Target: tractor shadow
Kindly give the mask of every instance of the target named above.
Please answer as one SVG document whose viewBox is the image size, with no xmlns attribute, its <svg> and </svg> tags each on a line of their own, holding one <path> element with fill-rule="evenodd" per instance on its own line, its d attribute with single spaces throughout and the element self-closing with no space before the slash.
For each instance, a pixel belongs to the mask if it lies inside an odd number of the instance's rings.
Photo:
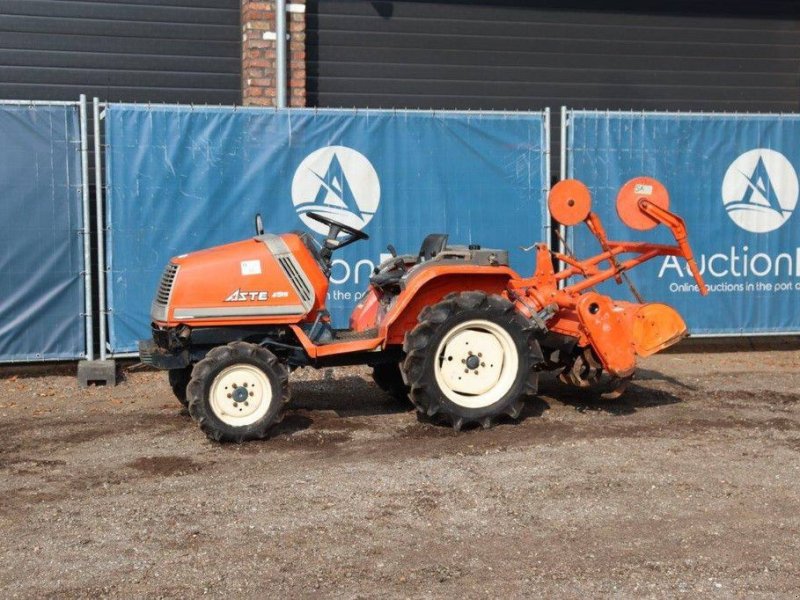
<svg viewBox="0 0 800 600">
<path fill-rule="evenodd" d="M 643 372 L 637 372 L 637 377 L 640 381 L 634 380 L 620 397 L 615 399 L 606 399 L 601 397 L 601 392 L 590 389 L 583 390 L 570 387 L 561 383 L 553 376 L 545 376 L 540 380 L 539 391 L 540 395 L 555 400 L 580 412 L 602 412 L 615 416 L 628 416 L 645 409 L 681 403 L 685 401 L 669 391 L 648 387 L 642 384 L 648 380 L 662 380 L 687 390 L 697 389 L 654 371 L 647 371 L 648 375 Z"/>
<path fill-rule="evenodd" d="M 277 428 L 277 436 L 290 436 L 294 433 L 311 428 L 333 426 L 335 419 L 346 419 L 350 417 L 370 417 L 414 413 L 414 409 L 409 400 L 396 399 L 369 380 L 358 376 L 346 376 L 307 380 L 291 380 L 292 400 L 284 420 Z M 563 385 L 552 374 L 543 374 L 540 380 L 539 395 L 526 397 L 523 410 L 517 422 L 539 417 L 549 410 L 553 401 L 572 407 L 579 412 L 601 412 L 617 416 L 631 415 L 641 410 L 684 402 L 681 398 L 669 392 L 647 386 L 647 381 L 664 381 L 681 389 L 694 390 L 697 389 L 656 371 L 643 370 L 637 373 L 639 381 L 634 380 L 620 398 L 611 400 L 603 399 L 597 391 L 579 390 Z M 499 417 L 497 423 L 515 422 L 511 418 Z M 419 417 L 423 423 L 432 424 L 426 418 Z M 478 426 L 473 424 L 465 429 Z"/>
<path fill-rule="evenodd" d="M 498 418 L 497 423 L 520 423 L 530 418 L 535 418 L 542 417 L 546 411 L 550 410 L 551 406 L 544 398 L 538 396 L 525 396 L 523 408 L 521 413 L 516 421 L 508 417 L 502 416 Z"/>
<path fill-rule="evenodd" d="M 657 381 L 662 381 L 670 384 L 682 389 L 690 391 L 699 391 L 698 387 L 690 385 L 678 379 L 655 370 L 649 369 L 637 369 L 634 381 L 642 382 L 650 380 Z"/>
<path fill-rule="evenodd" d="M 331 377 L 326 376 L 322 379 L 310 380 L 290 380 L 292 397 L 284 419 L 276 428 L 274 437 L 289 437 L 298 432 L 310 429 L 347 429 L 360 428 L 364 426 L 353 421 L 348 422 L 346 418 L 365 417 L 410 413 L 413 409 L 412 403 L 394 398 L 372 382 L 357 376 Z"/>
<path fill-rule="evenodd" d="M 346 376 L 346 377 L 315 380 L 291 381 L 292 397 L 289 410 L 324 411 L 333 411 L 338 417 L 357 417 L 410 412 L 413 408 L 410 402 L 396 399 L 380 389 L 372 382 L 356 376 Z"/>
<path fill-rule="evenodd" d="M 329 424 L 330 417 L 324 414 L 332 412 L 336 418 L 365 417 L 404 414 L 413 414 L 419 422 L 427 426 L 435 426 L 440 425 L 447 430 L 452 430 L 449 424 L 430 420 L 418 414 L 409 400 L 396 398 L 381 389 L 371 381 L 357 376 L 349 376 L 338 378 L 292 381 L 292 398 L 288 412 L 278 429 L 281 435 L 288 435 L 311 427 Z M 537 396 L 525 397 L 524 407 L 517 421 L 502 415 L 495 420 L 497 424 L 521 422 L 529 418 L 541 417 L 550 407 L 546 401 Z M 480 427 L 476 422 L 463 427 L 466 430 Z"/>
</svg>

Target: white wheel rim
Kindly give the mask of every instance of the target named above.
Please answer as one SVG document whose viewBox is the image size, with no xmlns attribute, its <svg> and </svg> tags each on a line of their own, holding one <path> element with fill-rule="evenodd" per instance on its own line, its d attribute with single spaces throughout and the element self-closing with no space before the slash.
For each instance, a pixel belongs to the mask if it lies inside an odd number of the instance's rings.
<svg viewBox="0 0 800 600">
<path fill-rule="evenodd" d="M 512 387 L 516 379 L 519 366 L 519 358 L 516 346 L 509 333 L 502 327 L 490 321 L 477 319 L 464 322 L 456 326 L 447 333 L 438 346 L 434 359 L 434 369 L 436 381 L 440 389 L 449 400 L 465 408 L 481 408 L 489 406 L 500 400 Z"/>
<path fill-rule="evenodd" d="M 243 427 L 254 423 L 261 419 L 268 411 L 272 401 L 272 388 L 269 380 L 264 371 L 255 366 L 247 364 L 235 364 L 224 369 L 213 379 L 209 392 L 210 407 L 216 417 L 225 424 L 236 427 Z"/>
</svg>

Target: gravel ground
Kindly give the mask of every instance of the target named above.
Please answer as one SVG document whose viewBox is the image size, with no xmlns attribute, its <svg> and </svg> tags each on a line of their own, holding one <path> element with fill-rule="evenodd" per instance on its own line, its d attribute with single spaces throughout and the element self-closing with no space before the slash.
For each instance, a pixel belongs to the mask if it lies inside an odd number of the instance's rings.
<svg viewBox="0 0 800 600">
<path fill-rule="evenodd" d="M 360 367 L 323 372 L 301 371 L 293 375 L 293 407 L 273 439 L 238 446 L 210 444 L 172 397 L 163 374 L 128 366 L 120 387 L 78 390 L 72 367 L 0 370 L 0 597 L 299 597 L 645 597 L 799 597 L 800 585 L 800 350 L 667 354 L 644 361 L 636 383 L 616 402 L 593 400 L 545 380 L 541 397 L 529 400 L 521 422 L 459 433 L 417 421 L 415 414 L 384 396 Z"/>
</svg>

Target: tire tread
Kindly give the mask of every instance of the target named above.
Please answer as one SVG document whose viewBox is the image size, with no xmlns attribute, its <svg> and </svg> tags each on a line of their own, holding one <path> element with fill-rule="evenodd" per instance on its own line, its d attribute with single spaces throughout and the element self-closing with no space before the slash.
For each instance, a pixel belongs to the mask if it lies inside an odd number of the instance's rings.
<svg viewBox="0 0 800 600">
<path fill-rule="evenodd" d="M 438 386 L 431 380 L 425 367 L 433 350 L 431 342 L 446 322 L 462 311 L 480 311 L 496 321 L 519 331 L 526 336 L 525 342 L 529 354 L 525 358 L 527 369 L 521 395 L 535 395 L 538 389 L 538 375 L 537 368 L 543 359 L 538 342 L 542 329 L 530 323 L 518 312 L 510 301 L 498 295 L 492 295 L 482 291 L 451 292 L 438 303 L 427 307 L 419 313 L 417 325 L 405 335 L 403 347 L 406 356 L 402 366 L 404 377 L 410 389 L 409 395 L 419 414 L 433 420 L 442 419 L 459 431 L 465 424 L 478 423 L 485 428 L 491 427 L 496 417 L 504 413 L 515 420 L 519 418 L 523 407 L 522 397 L 510 398 L 495 414 L 475 416 L 457 407 L 454 403 L 442 400 Z"/>
<path fill-rule="evenodd" d="M 267 438 L 271 428 L 282 420 L 291 396 L 288 378 L 288 371 L 275 355 L 266 348 L 242 341 L 234 341 L 226 345 L 216 347 L 209 351 L 204 358 L 195 365 L 190 382 L 187 387 L 187 393 L 189 413 L 209 439 L 218 442 L 231 442 L 240 443 L 247 440 Z M 273 375 L 277 380 L 278 393 L 276 398 L 273 389 L 273 402 L 278 401 L 278 408 L 273 417 L 241 428 L 242 431 L 234 431 L 228 426 L 221 426 L 210 416 L 205 396 L 213 374 L 235 362 L 243 359 L 247 362 L 253 361 L 269 375 Z"/>
</svg>

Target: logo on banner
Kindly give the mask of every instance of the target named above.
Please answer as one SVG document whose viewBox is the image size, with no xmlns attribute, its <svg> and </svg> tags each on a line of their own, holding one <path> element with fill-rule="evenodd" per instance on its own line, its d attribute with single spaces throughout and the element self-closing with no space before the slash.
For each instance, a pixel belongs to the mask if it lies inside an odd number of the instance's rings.
<svg viewBox="0 0 800 600">
<path fill-rule="evenodd" d="M 724 177 L 722 185 L 722 199 L 729 217 L 740 227 L 754 233 L 766 233 L 776 230 L 788 220 L 797 205 L 799 188 L 797 174 L 793 166 L 783 154 L 771 149 L 760 148 L 743 153 L 729 167 Z"/>
<path fill-rule="evenodd" d="M 296 212 L 306 226 L 317 233 L 324 235 L 328 233 L 328 226 L 311 219 L 307 216 L 307 212 L 314 212 L 355 228 L 361 229 L 368 224 L 377 211 L 380 201 L 380 184 L 377 173 L 370 161 L 361 153 L 351 148 L 343 146 L 327 146 L 312 152 L 301 162 L 296 171 L 292 183 L 292 199 Z"/>
</svg>

